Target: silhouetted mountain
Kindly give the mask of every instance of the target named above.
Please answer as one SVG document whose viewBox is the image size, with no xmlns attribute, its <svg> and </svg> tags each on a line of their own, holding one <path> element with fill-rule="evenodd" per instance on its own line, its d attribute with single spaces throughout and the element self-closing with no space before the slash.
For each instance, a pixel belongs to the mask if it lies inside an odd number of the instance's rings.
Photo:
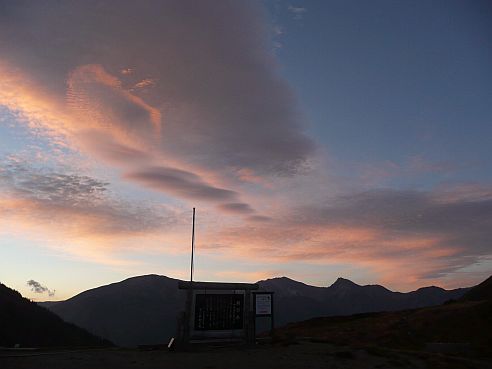
<svg viewBox="0 0 492 369">
<path fill-rule="evenodd" d="M 85 291 L 65 301 L 55 303 L 41 304 L 68 321 L 84 328 L 95 334 L 105 337 L 119 345 L 126 346 L 135 346 L 141 344 L 163 343 L 175 334 L 177 313 L 184 305 L 184 297 L 183 292 L 178 290 L 178 280 L 156 275 L 146 275 L 127 279 L 121 282 L 115 283 Z"/>
<path fill-rule="evenodd" d="M 470 289 L 462 298 L 464 300 L 476 301 L 485 300 L 492 300 L 492 276 L 491 276 L 478 285 Z"/>
<path fill-rule="evenodd" d="M 184 292 L 177 289 L 178 280 L 156 275 L 148 275 L 133 278 L 86 291 L 68 300 L 56 303 L 49 302 L 45 306 L 66 320 L 104 337 L 120 345 L 131 346 L 166 342 L 170 337 L 175 335 L 177 313 L 184 309 Z M 436 287 L 427 287 L 408 293 L 393 292 L 379 285 L 360 286 L 346 279 L 340 278 L 330 287 L 315 287 L 284 277 L 258 281 L 262 290 L 274 291 L 275 319 L 277 326 L 318 316 L 347 315 L 366 312 L 389 311 L 441 304 L 447 300 L 460 298 L 467 289 L 458 289 L 449 291 Z"/>
<path fill-rule="evenodd" d="M 64 322 L 61 318 L 48 310 L 27 299 L 22 297 L 20 293 L 7 287 L 0 283 L 0 346 L 11 347 L 18 344 L 22 347 L 42 347 L 65 346 L 109 346 L 111 343 L 93 335 L 82 329 L 72 324 Z"/>
<path fill-rule="evenodd" d="M 441 304 L 451 299 L 457 299 L 465 293 L 467 289 L 444 290 L 438 287 L 426 287 L 407 293 L 393 292 L 380 285 L 371 285 L 361 286 L 347 279 L 339 278 L 329 287 L 319 287 L 309 286 L 284 277 L 259 281 L 261 288 L 275 292 L 276 321 L 279 326 L 291 322 L 307 319 L 318 316 L 339 316 L 370 312 L 385 311 L 393 311 Z"/>
</svg>

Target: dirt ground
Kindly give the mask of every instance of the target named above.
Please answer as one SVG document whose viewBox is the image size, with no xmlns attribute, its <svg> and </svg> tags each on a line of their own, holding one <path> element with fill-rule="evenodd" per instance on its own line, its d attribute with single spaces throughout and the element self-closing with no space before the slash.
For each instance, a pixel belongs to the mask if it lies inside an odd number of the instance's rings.
<svg viewBox="0 0 492 369">
<path fill-rule="evenodd" d="M 203 348 L 190 352 L 146 351 L 123 349 L 111 349 L 68 351 L 46 351 L 17 353 L 5 351 L 0 353 L 0 369 L 106 369 L 110 368 L 127 369 L 159 369 L 270 369 L 274 368 L 287 369 L 331 368 L 336 369 L 404 368 L 441 369 L 492 369 L 492 362 L 487 360 L 463 359 L 442 355 L 391 351 L 379 349 L 353 349 L 321 343 L 303 342 L 288 346 L 265 345 L 252 348 Z"/>
</svg>

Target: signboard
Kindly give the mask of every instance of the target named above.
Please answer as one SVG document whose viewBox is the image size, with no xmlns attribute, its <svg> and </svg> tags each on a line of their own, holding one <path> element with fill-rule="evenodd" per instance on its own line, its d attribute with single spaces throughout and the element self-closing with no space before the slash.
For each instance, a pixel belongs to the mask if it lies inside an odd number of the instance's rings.
<svg viewBox="0 0 492 369">
<path fill-rule="evenodd" d="M 270 293 L 255 293 L 255 314 L 258 316 L 271 316 L 272 314 L 272 294 Z"/>
<path fill-rule="evenodd" d="M 195 322 L 194 326 L 195 330 L 230 330 L 243 329 L 244 309 L 244 294 L 195 294 Z"/>
</svg>

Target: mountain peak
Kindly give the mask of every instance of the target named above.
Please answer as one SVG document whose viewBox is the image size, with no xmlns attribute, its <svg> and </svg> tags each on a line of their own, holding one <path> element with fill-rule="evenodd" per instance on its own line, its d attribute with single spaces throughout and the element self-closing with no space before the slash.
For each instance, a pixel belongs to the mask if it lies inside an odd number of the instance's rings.
<svg viewBox="0 0 492 369">
<path fill-rule="evenodd" d="M 263 280 L 259 281 L 259 283 L 263 283 L 281 285 L 285 286 L 292 285 L 301 285 L 306 286 L 306 284 L 302 282 L 300 282 L 284 276 L 280 277 L 276 277 Z"/>
<path fill-rule="evenodd" d="M 351 281 L 351 280 L 340 277 L 329 287 L 343 288 L 354 287 L 358 287 L 359 285 Z"/>
</svg>

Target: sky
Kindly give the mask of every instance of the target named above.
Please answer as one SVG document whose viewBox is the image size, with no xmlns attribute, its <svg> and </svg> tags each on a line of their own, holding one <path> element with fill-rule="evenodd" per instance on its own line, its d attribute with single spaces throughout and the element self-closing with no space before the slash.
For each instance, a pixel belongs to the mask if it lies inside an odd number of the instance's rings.
<svg viewBox="0 0 492 369">
<path fill-rule="evenodd" d="M 0 281 L 36 301 L 66 299 L 85 290 L 138 275 L 156 274 L 185 279 L 189 277 L 192 207 L 197 208 L 195 280 L 250 282 L 282 275 L 318 286 L 328 286 L 341 276 L 360 284 L 381 284 L 400 292 L 430 285 L 452 288 L 475 285 L 492 274 L 492 45 L 492 7 L 489 1 L 424 0 L 420 1 L 377 0 L 259 1 L 216 0 L 211 2 L 186 0 L 142 1 L 0 1 Z"/>
</svg>

